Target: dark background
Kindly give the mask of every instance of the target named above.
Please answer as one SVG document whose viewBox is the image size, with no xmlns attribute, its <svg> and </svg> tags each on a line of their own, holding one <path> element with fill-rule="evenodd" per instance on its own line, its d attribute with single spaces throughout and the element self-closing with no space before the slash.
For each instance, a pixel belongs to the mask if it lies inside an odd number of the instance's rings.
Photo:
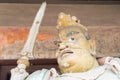
<svg viewBox="0 0 120 80">
<path fill-rule="evenodd" d="M 0 0 L 0 2 L 5 3 L 27 3 L 38 4 L 44 1 L 47 1 L 47 3 L 52 4 L 81 4 L 85 3 L 86 5 L 86 3 L 90 4 L 88 3 L 102 4 L 111 4 L 115 3 L 116 4 L 120 3 L 119 0 Z"/>
</svg>

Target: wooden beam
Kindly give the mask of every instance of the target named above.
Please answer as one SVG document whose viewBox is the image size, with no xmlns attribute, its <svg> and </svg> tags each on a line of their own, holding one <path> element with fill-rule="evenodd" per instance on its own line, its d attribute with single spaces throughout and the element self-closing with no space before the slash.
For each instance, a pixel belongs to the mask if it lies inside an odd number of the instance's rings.
<svg viewBox="0 0 120 80">
<path fill-rule="evenodd" d="M 119 4 L 120 2 L 119 0 L 47 0 L 45 1 L 49 4 Z M 0 0 L 0 3 L 24 3 L 37 4 L 41 3 L 46 0 Z"/>
<path fill-rule="evenodd" d="M 35 60 L 30 60 L 31 65 L 57 65 L 57 60 L 55 59 L 33 59 Z M 18 60 L 16 59 L 11 59 L 13 60 L 9 59 L 3 59 L 5 60 L 0 60 L 0 66 L 13 66 L 17 65 L 16 61 Z"/>
</svg>

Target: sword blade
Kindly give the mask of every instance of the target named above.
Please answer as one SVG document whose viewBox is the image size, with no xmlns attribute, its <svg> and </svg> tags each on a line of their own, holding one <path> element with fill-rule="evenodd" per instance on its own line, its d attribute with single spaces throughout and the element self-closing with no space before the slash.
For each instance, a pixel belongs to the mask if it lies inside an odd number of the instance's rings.
<svg viewBox="0 0 120 80">
<path fill-rule="evenodd" d="M 31 28 L 29 33 L 28 38 L 20 54 L 22 55 L 26 55 L 26 53 L 28 57 L 33 57 L 33 53 L 32 55 L 33 51 L 33 50 L 36 38 L 39 31 L 40 25 L 42 21 L 45 11 L 46 7 L 46 2 L 43 2 L 39 10 L 38 11 L 34 20 Z"/>
</svg>

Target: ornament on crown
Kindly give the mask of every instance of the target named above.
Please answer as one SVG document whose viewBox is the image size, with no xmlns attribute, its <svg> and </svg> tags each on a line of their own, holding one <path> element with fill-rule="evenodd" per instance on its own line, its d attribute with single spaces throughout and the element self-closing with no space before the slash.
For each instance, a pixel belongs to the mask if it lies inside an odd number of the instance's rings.
<svg viewBox="0 0 120 80">
<path fill-rule="evenodd" d="M 57 24 L 57 29 L 62 29 L 69 26 L 78 26 L 84 28 L 86 31 L 87 29 L 87 28 L 81 24 L 80 25 L 80 20 L 78 20 L 76 16 L 71 16 L 70 14 L 66 14 L 62 12 L 60 13 L 59 13 L 57 22 L 58 26 Z"/>
</svg>

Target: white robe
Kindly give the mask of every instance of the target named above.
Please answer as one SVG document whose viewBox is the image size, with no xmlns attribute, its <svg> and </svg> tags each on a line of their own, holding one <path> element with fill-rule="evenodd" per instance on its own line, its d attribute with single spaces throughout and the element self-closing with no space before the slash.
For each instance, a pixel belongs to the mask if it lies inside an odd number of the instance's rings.
<svg viewBox="0 0 120 80">
<path fill-rule="evenodd" d="M 99 66 L 86 72 L 78 73 L 68 73 L 60 75 L 59 75 L 54 71 L 56 70 L 52 71 L 54 69 L 50 70 L 44 69 L 36 71 L 30 75 L 29 76 L 26 80 L 120 80 L 120 78 L 116 75 L 118 74 L 116 74 L 112 71 L 111 67 L 107 65 L 102 65 L 104 66 Z"/>
</svg>

